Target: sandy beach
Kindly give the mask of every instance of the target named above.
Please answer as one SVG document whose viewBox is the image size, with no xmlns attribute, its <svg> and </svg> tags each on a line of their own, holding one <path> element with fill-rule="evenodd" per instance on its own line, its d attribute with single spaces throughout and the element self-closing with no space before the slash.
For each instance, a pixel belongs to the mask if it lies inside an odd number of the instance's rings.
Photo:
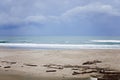
<svg viewBox="0 0 120 80">
<path fill-rule="evenodd" d="M 120 70 L 120 61 L 119 63 L 120 57 L 120 50 L 118 49 L 93 49 L 75 50 L 45 50 L 33 49 L 35 50 L 27 49 L 10 49 L 0 48 L 0 80 L 86 80 L 89 78 L 90 74 L 94 74 L 93 73 L 83 74 L 73 75 L 73 72 L 78 70 L 77 69 L 69 68 L 65 68 L 66 65 L 73 65 L 73 66 L 77 65 L 82 66 L 84 62 L 97 60 L 102 62 L 96 64 L 86 65 L 89 66 L 96 67 L 96 66 L 105 68 L 109 68 L 117 70 Z M 48 65 L 52 65 L 52 67 L 48 67 Z M 62 65 L 62 69 L 61 67 Z"/>
</svg>

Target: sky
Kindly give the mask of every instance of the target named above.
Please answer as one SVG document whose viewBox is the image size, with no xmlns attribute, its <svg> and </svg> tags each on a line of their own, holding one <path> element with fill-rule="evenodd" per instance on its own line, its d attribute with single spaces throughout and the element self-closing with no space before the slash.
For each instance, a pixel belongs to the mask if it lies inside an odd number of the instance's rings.
<svg viewBox="0 0 120 80">
<path fill-rule="evenodd" d="M 0 0 L 0 36 L 28 36 L 26 35 L 33 36 L 39 36 L 37 35 L 44 36 L 90 36 L 120 36 L 120 0 Z"/>
</svg>

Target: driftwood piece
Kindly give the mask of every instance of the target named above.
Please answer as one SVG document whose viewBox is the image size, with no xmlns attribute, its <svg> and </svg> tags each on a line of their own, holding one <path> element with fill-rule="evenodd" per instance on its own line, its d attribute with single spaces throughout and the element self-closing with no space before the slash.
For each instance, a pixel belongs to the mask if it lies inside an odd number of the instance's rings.
<svg viewBox="0 0 120 80">
<path fill-rule="evenodd" d="M 96 70 L 92 70 L 90 69 L 91 70 L 81 71 L 75 71 L 71 74 L 73 75 L 82 74 L 92 73 L 97 72 Z"/>
<path fill-rule="evenodd" d="M 69 65 L 65 65 L 62 67 L 67 68 L 82 68 L 82 66 L 78 65 L 71 65 L 67 64 Z"/>
<path fill-rule="evenodd" d="M 46 72 L 56 72 L 56 70 L 46 70 Z"/>
<path fill-rule="evenodd" d="M 50 68 L 59 69 L 63 69 L 63 67 L 61 66 L 49 66 L 51 67 L 47 67 Z"/>
<path fill-rule="evenodd" d="M 57 69 L 63 69 L 63 66 L 61 65 L 53 64 L 49 64 L 47 65 L 43 65 L 44 67 Z"/>
<path fill-rule="evenodd" d="M 98 63 L 102 63 L 103 62 L 98 60 L 94 60 L 92 61 L 88 61 L 83 63 L 82 65 L 89 65 Z"/>
<path fill-rule="evenodd" d="M 98 80 L 119 80 L 120 78 L 120 76 L 119 71 L 111 71 L 113 72 L 109 71 L 111 72 L 107 71 L 107 73 L 102 73 L 98 75 L 91 75 L 92 78 L 96 78 Z"/>
<path fill-rule="evenodd" d="M 74 75 L 82 74 L 82 73 L 75 71 L 71 74 Z"/>
<path fill-rule="evenodd" d="M 23 65 L 35 67 L 38 65 L 32 64 L 25 64 Z"/>
<path fill-rule="evenodd" d="M 6 66 L 3 68 L 11 68 L 11 66 Z"/>
<path fill-rule="evenodd" d="M 120 75 L 120 72 L 118 71 L 104 71 L 106 70 L 102 71 L 99 73 L 108 74 L 115 74 Z"/>
<path fill-rule="evenodd" d="M 0 61 L 3 63 L 12 64 L 16 64 L 17 62 L 5 61 Z"/>
<path fill-rule="evenodd" d="M 87 66 L 83 65 L 85 66 L 81 65 L 83 66 L 79 65 L 68 65 L 70 64 L 66 65 L 62 65 L 52 64 L 47 64 L 42 66 L 45 66 L 43 67 L 54 68 L 58 69 L 69 68 L 84 68 L 89 69 L 90 67 L 91 66 Z"/>
</svg>

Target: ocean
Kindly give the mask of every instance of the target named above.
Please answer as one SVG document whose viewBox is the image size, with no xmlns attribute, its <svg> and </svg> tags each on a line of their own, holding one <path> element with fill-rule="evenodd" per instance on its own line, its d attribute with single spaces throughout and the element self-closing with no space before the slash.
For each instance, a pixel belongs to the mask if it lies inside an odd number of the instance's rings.
<svg viewBox="0 0 120 80">
<path fill-rule="evenodd" d="M 15 48 L 25 48 L 40 49 L 120 49 L 120 37 L 102 36 L 12 36 L 14 37 L 2 36 L 4 37 L 0 37 L 0 47 Z"/>
</svg>

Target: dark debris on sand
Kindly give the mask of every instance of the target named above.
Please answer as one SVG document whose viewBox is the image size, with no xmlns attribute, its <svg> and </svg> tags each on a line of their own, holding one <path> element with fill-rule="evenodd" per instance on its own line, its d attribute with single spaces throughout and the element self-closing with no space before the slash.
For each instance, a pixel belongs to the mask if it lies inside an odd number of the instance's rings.
<svg viewBox="0 0 120 80">
<path fill-rule="evenodd" d="M 92 61 L 88 61 L 83 63 L 82 65 L 89 65 L 94 64 L 101 63 L 103 62 L 98 60 L 94 60 Z"/>
<path fill-rule="evenodd" d="M 49 64 L 47 65 L 43 65 L 44 67 L 56 69 L 61 69 L 65 68 L 61 65 L 53 64 Z"/>
<path fill-rule="evenodd" d="M 16 64 L 18 62 L 6 61 L 0 61 L 3 63 L 12 64 Z"/>
<path fill-rule="evenodd" d="M 56 72 L 58 70 L 46 70 L 46 72 Z"/>
<path fill-rule="evenodd" d="M 99 67 L 98 68 L 97 63 L 102 63 L 102 61 L 98 60 L 94 60 L 92 61 L 87 61 L 83 63 L 81 64 L 83 65 L 69 65 L 71 64 L 65 65 L 51 64 L 43 65 L 44 67 L 51 68 L 51 70 L 45 70 L 47 71 L 45 72 L 56 72 L 56 70 L 52 70 L 53 69 L 62 69 L 71 68 L 72 72 L 73 71 L 72 75 L 88 74 L 90 75 L 91 73 L 102 74 L 106 74 L 108 78 L 108 76 L 109 76 L 107 72 L 106 72 L 107 70 L 110 74 L 110 71 L 114 71 L 113 72 L 116 70 L 106 67 L 102 68 L 104 67 Z M 112 78 L 111 76 L 112 80 L 119 80 L 117 79 L 113 79 L 113 76 Z M 107 80 L 105 79 L 99 79 L 102 80 Z M 91 65 L 94 64 L 96 65 Z M 110 78 L 109 80 L 111 80 Z M 119 76 L 120 78 L 120 75 Z"/>
<path fill-rule="evenodd" d="M 11 68 L 11 66 L 6 66 L 3 68 Z"/>
<path fill-rule="evenodd" d="M 33 64 L 25 64 L 23 65 L 28 66 L 37 67 L 37 65 Z"/>
<path fill-rule="evenodd" d="M 95 73 L 99 74 L 103 74 L 107 76 L 104 77 L 110 77 L 112 75 L 117 74 L 119 73 L 119 76 L 117 75 L 119 77 L 120 77 L 120 72 L 114 73 L 116 72 L 113 72 L 117 70 L 115 70 L 107 67 L 103 68 L 102 66 L 102 68 L 97 66 L 98 63 L 102 63 L 102 61 L 98 60 L 95 60 L 91 61 L 87 61 L 83 63 L 81 64 L 83 65 L 69 65 L 71 64 L 64 65 L 54 64 L 50 64 L 42 65 L 47 68 L 49 69 L 45 71 L 49 73 L 53 72 L 57 72 L 57 70 L 61 70 L 69 68 L 70 69 L 73 71 L 72 74 L 73 75 L 88 74 Z M 1 63 L 9 64 L 10 65 L 15 64 L 18 62 L 10 61 L 1 61 Z M 36 67 L 39 65 L 33 64 L 24 64 L 20 67 L 24 67 L 24 65 L 27 66 Z M 11 66 L 5 66 L 2 68 L 11 68 Z M 94 64 L 96 65 L 91 65 Z M 0 67 L 2 67 L 1 65 Z M 113 77 L 115 77 L 114 75 Z"/>
</svg>

